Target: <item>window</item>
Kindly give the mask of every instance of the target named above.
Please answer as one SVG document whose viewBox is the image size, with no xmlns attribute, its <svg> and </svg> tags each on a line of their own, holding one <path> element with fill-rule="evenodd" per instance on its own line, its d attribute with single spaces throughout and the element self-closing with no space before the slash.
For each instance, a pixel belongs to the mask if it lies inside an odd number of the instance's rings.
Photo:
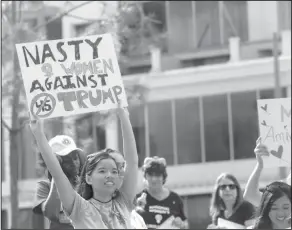
<svg viewBox="0 0 292 230">
<path fill-rule="evenodd" d="M 228 124 L 227 101 L 227 95 L 217 95 L 213 96 L 203 97 L 203 106 L 204 122 L 205 138 L 206 160 L 208 162 L 212 161 L 216 161 L 229 160 L 230 158 L 229 139 Z"/>
<path fill-rule="evenodd" d="M 234 154 L 236 159 L 254 158 L 254 150 L 259 133 L 258 126 L 257 104 L 256 99 L 256 94 L 255 90 L 250 92 L 232 93 L 231 96 L 232 120 L 233 127 L 234 147 Z"/>
<path fill-rule="evenodd" d="M 241 38 L 241 41 L 246 41 L 248 38 L 248 32 L 247 9 L 247 1 L 229 1 L 231 2 L 223 1 L 195 1 L 195 14 L 197 41 L 197 47 L 208 47 L 217 46 L 221 44 L 228 44 L 229 37 L 233 36 L 237 36 Z"/>
<path fill-rule="evenodd" d="M 228 38 L 236 36 L 241 38 L 239 39 L 243 42 L 248 40 L 248 28 L 247 7 L 247 1 L 223 1 L 224 17 L 224 44 L 228 43 Z"/>
<path fill-rule="evenodd" d="M 291 30 L 291 1 L 277 1 L 278 7 L 278 12 L 279 28 L 280 31 L 285 30 Z"/>
<path fill-rule="evenodd" d="M 8 229 L 8 220 L 7 211 L 5 210 L 1 210 L 1 229 Z"/>
<path fill-rule="evenodd" d="M 192 98 L 190 99 L 184 99 L 176 100 L 175 103 L 176 130 L 177 144 L 178 164 L 184 164 L 201 162 L 201 149 L 200 126 L 199 98 Z"/>
<path fill-rule="evenodd" d="M 174 163 L 173 146 L 173 140 L 172 135 L 173 129 L 172 129 L 171 106 L 171 101 L 160 102 L 152 103 L 148 104 L 149 120 L 149 129 L 150 151 L 150 156 L 155 156 L 164 157 L 166 160 L 168 165 L 172 165 Z"/>
<path fill-rule="evenodd" d="M 62 39 L 63 35 L 62 34 L 62 18 L 60 18 L 53 21 L 52 21 L 46 25 L 46 35 L 48 40 L 51 40 Z M 52 18 L 46 18 L 47 23 Z"/>
<path fill-rule="evenodd" d="M 145 142 L 145 124 L 144 107 L 143 105 L 139 105 L 141 106 L 129 107 L 130 118 L 134 133 L 136 142 L 138 155 L 139 159 L 139 167 L 141 167 L 142 166 L 146 155 Z"/>
<path fill-rule="evenodd" d="M 2 181 L 5 181 L 5 145 L 4 147 L 5 143 L 4 133 L 4 129 L 1 125 L 1 177 Z"/>
<path fill-rule="evenodd" d="M 195 27 L 192 13 L 193 7 L 192 8 L 193 1 L 169 1 L 167 3 L 169 16 L 168 19 L 168 49 L 170 53 L 185 52 L 192 48 L 196 48 L 194 36 L 194 31 Z"/>
<path fill-rule="evenodd" d="M 92 115 L 94 114 L 90 114 L 76 120 L 76 133 L 77 139 L 76 143 L 78 147 L 84 149 L 85 153 L 88 154 L 92 153 L 99 150 L 104 149 L 106 146 L 106 135 L 104 127 L 105 122 L 106 122 L 103 118 L 101 114 L 97 116 Z M 93 119 L 96 119 L 96 123 L 95 121 L 96 126 L 94 126 Z M 99 125 L 99 122 L 103 123 L 103 125 Z"/>
<path fill-rule="evenodd" d="M 263 89 L 265 90 L 260 90 L 260 99 L 273 99 L 275 98 L 274 93 L 274 89 Z M 282 98 L 287 97 L 287 93 L 285 88 L 281 88 L 281 96 Z"/>
<path fill-rule="evenodd" d="M 90 27 L 88 26 L 92 24 L 90 23 L 81 23 L 83 24 L 79 24 L 75 25 L 75 32 L 76 36 L 84 36 L 87 28 Z"/>
<path fill-rule="evenodd" d="M 218 1 L 196 1 L 195 4 L 195 12 L 196 32 L 196 36 L 197 48 L 203 47 L 207 47 L 216 46 L 220 45 L 220 33 L 219 18 Z"/>
<path fill-rule="evenodd" d="M 142 3 L 143 13 L 146 15 L 151 17 L 153 22 L 147 21 L 147 23 L 143 24 L 143 28 L 141 28 L 140 13 L 136 6 L 126 6 L 130 8 L 128 8 L 125 19 L 125 24 L 127 28 L 126 33 L 123 33 L 121 52 L 125 55 L 130 56 L 144 56 L 149 55 L 149 49 L 148 45 L 154 42 L 163 49 L 161 51 L 167 51 L 167 47 L 165 39 L 163 35 L 167 29 L 166 18 L 165 1 L 147 1 Z M 124 3 L 125 2 L 121 1 L 121 8 Z M 143 32 L 142 37 L 142 41 L 141 38 L 141 31 Z"/>
<path fill-rule="evenodd" d="M 87 115 L 81 118 L 76 120 L 76 135 L 77 139 L 76 141 L 77 146 L 84 149 L 86 153 L 93 152 L 96 150 L 95 147 L 95 143 L 93 143 L 93 128 L 92 115 L 90 114 L 91 115 Z"/>
<path fill-rule="evenodd" d="M 203 195 L 193 195 L 185 197 L 186 203 L 185 201 L 188 216 L 189 228 L 192 229 L 206 229 L 207 226 L 211 223 L 211 219 L 209 215 L 210 200 L 211 196 L 210 194 L 207 194 Z"/>
</svg>

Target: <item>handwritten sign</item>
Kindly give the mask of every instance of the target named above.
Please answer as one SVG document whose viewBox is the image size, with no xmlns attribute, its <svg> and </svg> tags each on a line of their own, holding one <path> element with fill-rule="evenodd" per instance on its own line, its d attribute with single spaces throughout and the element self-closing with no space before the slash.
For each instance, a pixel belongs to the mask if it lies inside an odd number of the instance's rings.
<svg viewBox="0 0 292 230">
<path fill-rule="evenodd" d="M 221 218 L 218 218 L 218 226 L 223 228 L 230 229 L 245 229 L 245 226 L 229 221 Z"/>
<path fill-rule="evenodd" d="M 73 115 L 117 108 L 118 101 L 122 101 L 123 107 L 128 105 L 115 51 L 112 37 L 109 33 L 104 35 L 82 37 L 67 39 L 44 41 L 30 43 L 16 44 L 17 52 L 23 79 L 31 120 Z"/>
<path fill-rule="evenodd" d="M 263 157 L 265 167 L 272 167 L 289 166 L 290 168 L 291 162 L 291 98 L 281 98 L 279 99 L 271 99 L 259 100 L 257 101 L 259 122 L 259 126 L 260 134 L 262 141 L 268 148 L 270 155 Z"/>
</svg>

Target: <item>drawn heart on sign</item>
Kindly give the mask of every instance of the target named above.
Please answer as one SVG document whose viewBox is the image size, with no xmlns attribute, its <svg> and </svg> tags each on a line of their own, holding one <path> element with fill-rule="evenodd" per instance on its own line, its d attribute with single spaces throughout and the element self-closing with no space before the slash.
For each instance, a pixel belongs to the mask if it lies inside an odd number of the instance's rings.
<svg viewBox="0 0 292 230">
<path fill-rule="evenodd" d="M 266 112 L 267 112 L 267 104 L 264 105 L 266 106 L 261 106 L 262 109 Z"/>
<path fill-rule="evenodd" d="M 264 126 L 267 126 L 267 124 L 264 119 L 262 123 L 260 123 Z"/>
<path fill-rule="evenodd" d="M 271 154 L 276 157 L 280 159 L 282 158 L 283 150 L 283 146 L 281 145 L 279 146 L 277 151 L 273 150 L 271 150 Z"/>
</svg>

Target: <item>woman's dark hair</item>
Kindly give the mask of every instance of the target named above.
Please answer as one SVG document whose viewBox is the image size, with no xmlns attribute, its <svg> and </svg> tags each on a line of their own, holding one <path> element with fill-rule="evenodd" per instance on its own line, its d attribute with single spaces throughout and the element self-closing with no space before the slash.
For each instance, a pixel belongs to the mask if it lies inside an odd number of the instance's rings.
<svg viewBox="0 0 292 230">
<path fill-rule="evenodd" d="M 58 159 L 60 163 L 62 169 L 64 173 L 65 174 L 72 185 L 74 188 L 78 183 L 79 179 L 78 179 L 86 160 L 86 156 L 84 152 L 79 150 L 74 150 L 67 155 L 65 156 L 57 156 Z M 39 163 L 42 167 L 46 168 L 47 172 L 47 176 L 50 181 L 52 180 L 52 177 L 50 173 L 47 169 L 45 162 L 42 157 L 41 153 L 38 153 Z M 75 156 L 79 158 L 80 166 L 79 168 L 76 168 L 74 164 L 74 160 Z"/>
<path fill-rule="evenodd" d="M 113 150 L 108 148 L 98 152 L 88 155 L 86 159 L 85 163 L 80 175 L 80 180 L 79 185 L 77 189 L 77 192 L 86 200 L 88 200 L 93 197 L 93 189 L 91 185 L 86 182 L 86 175 L 91 175 L 94 170 L 99 162 L 104 159 L 111 159 L 116 163 L 115 159 L 111 156 L 110 157 L 110 153 L 115 152 L 117 152 Z M 113 196 L 113 199 L 117 194 L 116 192 Z"/>
<path fill-rule="evenodd" d="M 290 201 L 291 203 L 291 186 L 283 182 L 279 182 L 277 181 L 268 185 L 263 191 L 263 193 L 260 204 L 257 211 L 256 218 L 256 223 L 255 221 L 254 229 L 273 229 L 272 223 L 269 217 L 269 213 L 271 209 L 274 202 L 280 198 L 284 196 L 286 196 Z"/>
<path fill-rule="evenodd" d="M 165 184 L 167 176 L 166 165 L 165 159 L 163 158 L 154 157 L 152 158 L 149 157 L 144 160 L 144 164 L 142 168 L 142 169 L 144 173 L 144 178 L 146 178 L 146 174 L 150 175 L 150 176 L 154 175 L 158 176 L 162 175 L 163 179 L 163 184 Z"/>
<path fill-rule="evenodd" d="M 226 208 L 224 202 L 220 196 L 219 195 L 219 184 L 222 179 L 228 179 L 232 181 L 235 184 L 237 192 L 237 195 L 235 203 L 233 207 L 233 210 L 235 210 L 242 204 L 243 200 L 243 196 L 241 188 L 239 183 L 236 178 L 232 175 L 228 173 L 222 173 L 217 179 L 215 185 L 212 196 L 211 200 L 210 209 L 210 215 L 214 224 L 217 224 L 217 219 L 220 214 L 220 212 Z"/>
</svg>

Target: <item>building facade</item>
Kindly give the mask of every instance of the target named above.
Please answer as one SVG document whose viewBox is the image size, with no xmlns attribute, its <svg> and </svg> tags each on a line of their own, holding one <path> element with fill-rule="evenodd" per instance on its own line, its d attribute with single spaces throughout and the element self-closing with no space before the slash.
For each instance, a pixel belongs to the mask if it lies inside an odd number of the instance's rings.
<svg viewBox="0 0 292 230">
<path fill-rule="evenodd" d="M 237 177 L 243 188 L 256 163 L 253 151 L 259 133 L 258 126 L 256 100 L 261 99 L 274 98 L 275 74 L 273 51 L 273 33 L 278 32 L 279 60 L 279 78 L 282 97 L 291 97 L 291 2 L 279 1 L 249 1 L 227 2 L 210 1 L 154 2 L 144 1 L 144 12 L 154 12 L 160 23 L 156 30 L 167 35 L 159 49 L 140 49 L 129 55 L 129 61 L 121 68 L 125 85 L 142 84 L 147 88 L 145 95 L 145 103 L 129 106 L 130 117 L 136 139 L 139 157 L 139 165 L 141 166 L 145 157 L 157 155 L 166 159 L 168 166 L 168 177 L 166 185 L 182 197 L 186 214 L 191 228 L 204 228 L 210 223 L 209 210 L 210 198 L 216 178 L 221 172 L 230 172 Z M 84 140 L 93 139 L 96 149 L 107 147 L 122 149 L 120 125 L 115 119 L 102 125 L 98 125 L 98 117 L 92 113 L 63 119 L 63 131 L 76 139 L 78 145 L 82 145 Z M 62 23 L 62 38 L 78 36 L 89 25 L 85 19 L 93 19 L 98 6 L 93 2 L 74 12 L 74 17 L 64 17 Z M 31 209 L 36 179 L 29 176 L 20 181 L 20 209 Z M 262 185 L 279 178 L 278 169 L 264 170 L 261 180 Z M 5 215 L 9 216 L 9 198 L 8 181 L 2 182 Z M 4 147 L 4 159 L 2 167 L 6 176 L 8 171 L 9 143 L 6 139 Z M 23 160 L 28 165 L 35 156 L 31 154 Z M 140 189 L 144 185 L 141 171 L 140 176 Z M 26 166 L 22 175 L 30 168 Z M 113 8 L 118 6 L 113 4 Z"/>
</svg>

